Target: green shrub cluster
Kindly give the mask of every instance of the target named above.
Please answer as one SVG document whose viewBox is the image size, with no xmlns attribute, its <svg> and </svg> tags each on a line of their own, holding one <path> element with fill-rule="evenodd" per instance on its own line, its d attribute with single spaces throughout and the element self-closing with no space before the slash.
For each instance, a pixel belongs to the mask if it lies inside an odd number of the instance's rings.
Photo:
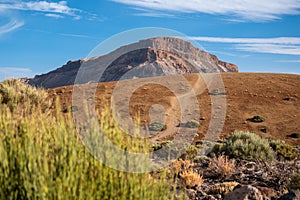
<svg viewBox="0 0 300 200">
<path fill-rule="evenodd" d="M 3 81 L 5 82 L 0 83 L 0 104 L 3 104 L 9 107 L 10 110 L 12 111 L 18 107 L 22 107 L 23 110 L 27 109 L 31 109 L 38 106 L 43 109 L 48 108 L 51 102 L 46 99 L 48 95 L 46 91 L 32 87 L 30 85 L 23 83 L 20 81 L 16 79 L 10 79 L 8 80 Z"/>
<path fill-rule="evenodd" d="M 289 185 L 288 188 L 294 190 L 300 190 L 300 173 L 297 173 L 291 176 L 291 180 Z"/>
<path fill-rule="evenodd" d="M 298 157 L 298 153 L 299 154 L 297 149 L 290 145 L 285 143 L 284 141 L 270 141 L 270 145 L 273 149 L 278 155 L 283 157 L 287 160 L 293 160 Z"/>
<path fill-rule="evenodd" d="M 154 122 L 149 125 L 149 130 L 152 131 L 162 131 L 167 129 L 167 126 L 161 123 L 157 122 Z"/>
<path fill-rule="evenodd" d="M 186 125 L 188 128 L 198 128 L 200 125 L 201 124 L 197 121 L 195 120 L 191 120 L 187 122 Z"/>
<path fill-rule="evenodd" d="M 269 144 L 269 140 L 261 138 L 260 136 L 254 133 L 238 131 L 235 131 L 233 135 L 229 136 L 226 140 L 225 144 L 222 148 L 225 153 L 230 156 L 235 157 L 239 157 L 245 159 L 250 159 L 269 160 L 273 160 L 275 157 L 274 151 L 272 149 Z"/>
<path fill-rule="evenodd" d="M 0 199 L 108 199 L 175 199 L 171 186 L 173 184 L 162 173 L 159 180 L 155 179 L 148 173 L 127 173 L 112 169 L 106 166 L 92 156 L 82 143 L 81 139 L 77 132 L 71 119 L 71 115 L 66 119 L 60 111 L 54 116 L 50 116 L 40 111 L 39 107 L 30 107 L 31 113 L 19 117 L 14 113 L 23 109 L 27 109 L 35 103 L 41 103 L 46 92 L 39 90 L 20 86 L 18 82 L 14 82 L 15 86 L 9 82 L 5 82 L 1 87 L 1 102 L 14 108 L 10 109 L 0 104 Z M 106 111 L 101 118 L 100 126 L 106 135 L 115 139 L 114 141 L 121 147 L 130 146 L 131 150 L 140 151 L 149 150 L 148 146 L 129 139 L 124 139 L 123 134 L 114 124 L 110 117 L 110 112 Z M 105 149 L 105 157 L 112 159 L 112 162 L 119 163 L 120 159 L 113 150 L 105 146 L 100 137 L 99 141 L 94 140 L 95 149 L 100 146 Z M 31 104 L 22 104 L 25 98 Z M 145 164 L 141 160 L 141 166 L 133 166 L 142 168 Z M 97 133 L 93 131 L 92 135 Z M 130 165 L 130 159 L 127 164 Z M 15 105 L 23 105 L 19 107 Z"/>
<path fill-rule="evenodd" d="M 251 118 L 248 119 L 248 121 L 255 122 L 256 123 L 260 123 L 265 121 L 265 120 L 262 116 L 256 115 L 258 116 L 255 116 Z"/>
</svg>

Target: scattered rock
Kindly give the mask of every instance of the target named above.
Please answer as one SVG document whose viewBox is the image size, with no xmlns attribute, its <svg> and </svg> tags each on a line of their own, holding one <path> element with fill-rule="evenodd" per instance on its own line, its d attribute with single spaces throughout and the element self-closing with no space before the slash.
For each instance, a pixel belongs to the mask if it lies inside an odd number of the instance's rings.
<svg viewBox="0 0 300 200">
<path fill-rule="evenodd" d="M 300 191 L 298 190 L 291 190 L 289 193 L 282 196 L 277 200 L 299 200 L 300 198 Z"/>
<path fill-rule="evenodd" d="M 293 133 L 289 135 L 288 136 L 288 137 L 293 138 L 300 138 L 300 133 L 296 132 L 298 133 Z"/>
<path fill-rule="evenodd" d="M 262 127 L 261 129 L 260 127 L 260 131 L 264 133 L 268 133 L 268 129 L 266 127 Z"/>
<path fill-rule="evenodd" d="M 294 99 L 290 97 L 285 98 L 282 100 L 286 101 L 290 101 L 288 102 L 294 101 Z"/>
<path fill-rule="evenodd" d="M 263 200 L 264 198 L 262 194 L 257 188 L 250 185 L 248 185 L 246 186 L 236 187 L 236 189 L 225 196 L 224 200 L 259 200 Z"/>
<path fill-rule="evenodd" d="M 256 186 L 256 187 L 263 195 L 266 200 L 266 198 L 271 199 L 276 199 L 278 198 L 275 190 L 271 188 L 266 187 Z"/>
</svg>

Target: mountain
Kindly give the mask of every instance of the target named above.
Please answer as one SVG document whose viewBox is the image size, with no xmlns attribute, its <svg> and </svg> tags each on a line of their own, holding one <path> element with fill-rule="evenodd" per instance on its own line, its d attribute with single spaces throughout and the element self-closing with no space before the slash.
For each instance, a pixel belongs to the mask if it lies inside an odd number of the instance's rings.
<svg viewBox="0 0 300 200">
<path fill-rule="evenodd" d="M 28 81 L 31 85 L 39 87 L 50 88 L 69 85 L 96 82 L 108 82 L 129 79 L 180 74 L 203 73 L 228 72 L 237 72 L 238 68 L 236 65 L 221 61 L 214 55 L 208 53 L 195 47 L 189 42 L 177 38 L 163 37 L 153 38 L 141 41 L 121 47 L 114 51 L 105 55 L 86 59 L 82 59 L 75 61 L 71 61 L 59 68 L 46 74 L 38 75 Z"/>
</svg>

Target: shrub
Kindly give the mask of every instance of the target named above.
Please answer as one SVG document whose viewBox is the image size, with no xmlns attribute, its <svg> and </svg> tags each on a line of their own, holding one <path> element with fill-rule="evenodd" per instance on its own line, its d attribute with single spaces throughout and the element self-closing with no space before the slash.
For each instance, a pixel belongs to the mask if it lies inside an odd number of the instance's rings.
<svg viewBox="0 0 300 200">
<path fill-rule="evenodd" d="M 198 121 L 194 120 L 189 120 L 186 124 L 187 127 L 190 128 L 197 128 L 201 125 L 200 124 Z"/>
<path fill-rule="evenodd" d="M 201 186 L 202 185 L 204 181 L 202 176 L 199 174 L 191 170 L 186 170 L 181 173 L 180 172 L 180 176 L 184 182 L 184 183 L 188 188 L 192 188 L 197 186 Z"/>
<path fill-rule="evenodd" d="M 269 144 L 269 141 L 266 139 L 264 139 L 254 133 L 238 131 L 235 131 L 233 135 L 229 136 L 226 140 L 226 142 L 223 148 L 227 155 L 234 157 L 240 157 L 244 159 L 250 159 L 269 160 L 273 160 L 275 156 L 273 151 Z"/>
<path fill-rule="evenodd" d="M 171 164 L 171 170 L 176 174 L 178 174 L 184 171 L 188 171 L 193 165 L 193 163 L 189 160 L 185 160 L 180 159 L 173 161 Z"/>
<path fill-rule="evenodd" d="M 188 145 L 186 148 L 185 152 L 184 153 L 181 157 L 181 158 L 186 159 L 190 159 L 192 160 L 199 155 L 199 150 L 196 146 L 192 145 Z"/>
<path fill-rule="evenodd" d="M 272 141 L 271 140 L 270 145 L 273 149 L 278 155 L 283 157 L 287 160 L 293 160 L 298 157 L 298 150 L 292 146 L 288 144 L 287 144 L 283 141 Z"/>
<path fill-rule="evenodd" d="M 163 124 L 158 122 L 154 122 L 149 125 L 149 130 L 152 131 L 161 131 L 166 130 L 167 126 L 166 128 L 166 125 Z"/>
<path fill-rule="evenodd" d="M 47 96 L 48 96 L 47 92 L 44 90 L 35 88 L 25 83 L 23 83 L 16 79 L 11 79 L 9 80 L 5 80 L 4 82 L 0 83 L 0 104 L 4 104 L 4 105 L 8 106 L 11 111 L 15 110 L 17 107 L 21 107 L 24 111 L 25 108 L 31 109 L 35 107 L 40 107 L 44 110 L 50 106 L 51 102 L 47 100 Z"/>
<path fill-rule="evenodd" d="M 215 157 L 213 158 L 209 165 L 209 166 L 208 170 L 210 171 L 217 176 L 225 177 L 230 176 L 235 169 L 235 160 L 230 160 L 227 156 L 221 155 L 223 156 Z"/>
<path fill-rule="evenodd" d="M 166 142 L 156 143 L 152 145 L 152 150 L 155 151 L 156 151 L 160 149 L 164 147 L 162 146 L 166 146 L 170 144 L 172 142 L 168 141 L 164 141 Z"/>
<path fill-rule="evenodd" d="M 251 118 L 248 119 L 248 121 L 255 122 L 256 123 L 260 123 L 265 121 L 265 120 L 262 116 L 256 115 L 258 116 L 255 116 Z"/>
<path fill-rule="evenodd" d="M 293 175 L 292 174 L 290 184 L 288 186 L 289 189 L 296 190 L 300 190 L 300 173 L 297 173 Z"/>
<path fill-rule="evenodd" d="M 171 189 L 172 182 L 166 178 L 162 172 L 160 179 L 157 180 L 151 177 L 149 173 L 140 174 L 123 172 L 109 168 L 92 156 L 83 144 L 75 128 L 70 115 L 66 118 L 60 111 L 54 116 L 50 116 L 43 113 L 37 108 L 30 108 L 32 112 L 16 119 L 11 110 L 0 106 L 0 191 L 0 199 L 125 199 L 174 199 L 174 195 Z M 101 118 L 100 126 L 106 135 L 113 136 L 115 142 L 120 146 L 127 146 L 136 151 L 140 152 L 149 150 L 149 146 L 139 143 L 133 140 L 125 139 L 121 130 L 116 127 L 110 117 L 110 112 L 106 110 Z M 99 140 L 95 140 L 95 151 L 100 144 L 105 150 L 105 157 L 112 159 L 111 162 L 119 163 L 120 159 L 125 157 L 115 153 L 113 149 L 108 148 L 105 143 L 101 143 L 101 137 Z M 139 166 L 133 166 L 142 168 L 147 164 L 142 159 Z M 131 160 L 128 160 L 128 165 L 131 166 Z"/>
</svg>

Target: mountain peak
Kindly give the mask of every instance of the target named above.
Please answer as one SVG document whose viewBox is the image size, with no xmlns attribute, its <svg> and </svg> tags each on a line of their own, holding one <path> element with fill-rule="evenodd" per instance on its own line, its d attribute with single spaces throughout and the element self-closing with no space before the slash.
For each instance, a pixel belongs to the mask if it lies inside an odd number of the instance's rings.
<svg viewBox="0 0 300 200">
<path fill-rule="evenodd" d="M 170 75 L 175 74 L 205 73 L 228 72 L 237 72 L 239 68 L 235 65 L 221 61 L 214 55 L 208 53 L 192 45 L 192 43 L 185 41 L 179 38 L 163 37 L 159 37 L 141 40 L 139 42 L 123 46 L 108 54 L 97 57 L 82 59 L 75 61 L 71 61 L 59 68 L 46 74 L 35 76 L 33 79 L 29 80 L 29 84 L 40 87 L 50 88 L 74 84 L 77 74 L 80 69 L 84 69 L 84 76 L 80 80 L 76 80 L 76 83 L 100 82 L 107 82 L 125 79 L 139 78 Z"/>
</svg>

